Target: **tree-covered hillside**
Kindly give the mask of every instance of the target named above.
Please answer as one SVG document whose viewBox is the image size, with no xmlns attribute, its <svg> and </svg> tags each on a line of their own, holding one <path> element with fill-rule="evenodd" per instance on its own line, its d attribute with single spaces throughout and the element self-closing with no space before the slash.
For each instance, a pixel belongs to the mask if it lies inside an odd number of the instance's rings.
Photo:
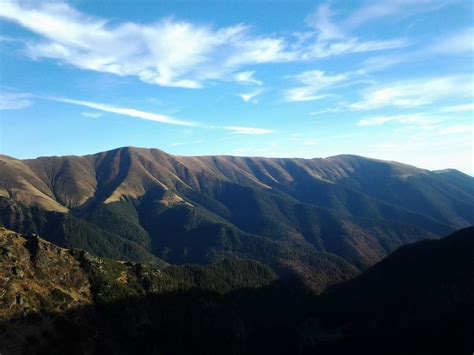
<svg viewBox="0 0 474 355">
<path fill-rule="evenodd" d="M 134 354 L 138 353 L 157 354 L 167 353 L 180 354 L 346 354 L 350 352 L 357 354 L 421 354 L 469 353 L 474 345 L 470 321 L 474 315 L 474 228 L 470 227 L 440 240 L 422 241 L 400 249 L 355 279 L 336 286 L 317 297 L 305 289 L 283 283 L 271 269 L 257 262 L 241 259 L 228 259 L 206 266 L 191 265 L 159 267 L 97 258 L 83 251 L 61 249 L 34 236 L 21 235 L 2 229 L 0 233 L 0 268 L 2 287 L 9 291 L 0 300 L 0 349 L 3 354 L 27 353 L 31 354 L 98 353 Z"/>
<path fill-rule="evenodd" d="M 298 279 L 320 292 L 330 285 L 346 280 L 380 260 L 400 246 L 421 240 L 437 238 L 474 222 L 474 186 L 472 177 L 453 171 L 432 172 L 401 164 L 353 156 L 340 156 L 323 159 L 275 159 L 220 156 L 212 157 L 185 157 L 173 156 L 155 149 L 142 149 L 129 147 L 82 157 L 47 157 L 30 160 L 18 160 L 4 156 L 0 157 L 0 223 L 15 231 L 38 233 L 59 246 L 84 249 L 98 256 L 129 261 L 179 264 L 188 263 L 208 264 L 229 256 L 250 258 L 268 265 L 280 275 Z"/>
</svg>

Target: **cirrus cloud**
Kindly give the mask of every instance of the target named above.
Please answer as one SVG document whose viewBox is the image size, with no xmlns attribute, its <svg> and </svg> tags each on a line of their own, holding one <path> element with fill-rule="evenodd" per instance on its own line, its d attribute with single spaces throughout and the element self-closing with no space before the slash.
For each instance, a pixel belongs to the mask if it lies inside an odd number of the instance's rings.
<svg viewBox="0 0 474 355">
<path fill-rule="evenodd" d="M 26 52 L 32 59 L 52 59 L 81 69 L 107 73 L 122 76 L 133 76 L 148 84 L 193 89 L 201 88 L 208 81 L 229 81 L 244 82 L 262 85 L 261 81 L 253 78 L 254 71 L 241 71 L 246 66 L 271 63 L 314 60 L 331 56 L 404 47 L 408 44 L 404 39 L 396 39 L 364 42 L 355 37 L 337 36 L 335 26 L 331 31 L 330 12 L 328 6 L 318 9 L 319 19 L 326 19 L 322 26 L 309 25 L 313 29 L 301 37 L 305 39 L 294 42 L 294 36 L 286 37 L 279 35 L 254 35 L 250 26 L 239 24 L 220 28 L 167 18 L 148 24 L 125 22 L 114 24 L 105 19 L 87 15 L 62 2 L 27 3 L 16 0 L 3 0 L 0 9 L 0 18 L 18 24 L 40 38 L 26 40 Z"/>
<path fill-rule="evenodd" d="M 239 97 L 245 102 L 257 103 L 257 101 L 256 97 L 262 94 L 263 92 L 264 91 L 259 89 L 250 92 L 242 93 L 238 94 Z"/>
<path fill-rule="evenodd" d="M 274 132 L 273 130 L 261 128 L 248 127 L 234 126 L 226 126 L 228 127 L 223 127 L 232 133 L 235 134 L 256 135 L 261 135 L 270 134 Z"/>
<path fill-rule="evenodd" d="M 370 88 L 364 91 L 361 100 L 350 105 L 349 108 L 353 110 L 372 110 L 386 107 L 409 108 L 428 105 L 445 98 L 454 97 L 459 97 L 464 98 L 473 96 L 474 88 L 474 82 L 472 76 L 468 75 L 459 75 L 457 76 L 448 76 L 397 82 L 391 84 Z"/>
<path fill-rule="evenodd" d="M 345 74 L 329 75 L 322 71 L 318 70 L 313 70 L 304 72 L 292 77 L 297 81 L 304 85 L 289 89 L 284 92 L 284 99 L 287 101 L 293 101 L 297 102 L 306 101 L 311 101 L 321 99 L 327 96 L 326 94 L 320 94 L 320 91 L 334 86 L 345 81 L 349 78 L 349 74 Z"/>
<path fill-rule="evenodd" d="M 26 93 L 18 93 L 4 92 L 0 92 L 0 110 L 17 110 L 24 109 L 29 107 L 34 103 L 30 99 L 31 95 Z"/>
<path fill-rule="evenodd" d="M 421 113 L 416 113 L 414 114 L 406 114 L 394 115 L 380 116 L 363 119 L 361 119 L 358 123 L 359 126 L 379 126 L 384 125 L 388 123 L 396 123 L 425 126 L 433 125 L 432 124 L 437 121 Z"/>
<path fill-rule="evenodd" d="M 182 120 L 177 119 L 167 116 L 155 113 L 148 112 L 130 108 L 119 107 L 107 104 L 93 102 L 66 98 L 56 97 L 51 97 L 47 100 L 50 100 L 81 106 L 119 115 L 142 119 L 157 122 L 174 125 L 187 126 L 197 126 L 197 124 L 193 122 Z"/>
</svg>

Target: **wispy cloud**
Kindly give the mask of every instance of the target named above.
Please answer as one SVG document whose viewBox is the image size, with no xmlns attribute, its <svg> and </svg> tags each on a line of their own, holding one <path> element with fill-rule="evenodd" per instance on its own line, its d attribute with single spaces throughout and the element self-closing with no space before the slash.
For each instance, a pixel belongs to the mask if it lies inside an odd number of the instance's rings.
<svg viewBox="0 0 474 355">
<path fill-rule="evenodd" d="M 358 126 L 373 127 L 389 124 L 393 124 L 398 128 L 393 131 L 394 136 L 403 136 L 404 144 L 397 143 L 385 143 L 379 146 L 384 148 L 391 147 L 399 153 L 405 149 L 413 149 L 419 156 L 423 155 L 425 151 L 433 152 L 434 146 L 440 143 L 448 146 L 447 148 L 456 150 L 454 143 L 466 145 L 472 147 L 472 137 L 474 133 L 474 124 L 470 123 L 464 123 L 452 124 L 452 116 L 443 116 L 437 113 L 430 115 L 422 113 L 414 113 L 416 114 L 397 115 L 381 116 L 364 119 L 358 122 Z M 444 137 L 441 139 L 434 139 L 437 137 Z M 417 146 L 420 150 L 416 151 Z"/>
<path fill-rule="evenodd" d="M 176 119 L 171 117 L 155 113 L 147 112 L 134 109 L 130 108 L 119 107 L 106 104 L 65 98 L 55 97 L 50 97 L 49 100 L 51 100 L 66 103 L 90 108 L 105 112 L 136 118 L 168 124 L 174 125 L 189 126 L 196 126 L 196 123 L 188 121 Z"/>
<path fill-rule="evenodd" d="M 464 104 L 456 105 L 445 107 L 441 109 L 441 112 L 469 112 L 474 113 L 474 103 L 467 103 L 469 104 Z"/>
<path fill-rule="evenodd" d="M 52 58 L 72 65 L 82 69 L 104 72 L 122 76 L 135 76 L 147 83 L 171 87 L 200 88 L 205 80 L 226 80 L 230 74 L 245 65 L 291 60 L 292 54 L 285 51 L 286 44 L 284 39 L 276 37 L 251 36 L 249 26 L 238 25 L 217 29 L 204 25 L 198 25 L 169 18 L 147 25 L 138 24 L 129 22 L 112 25 L 106 20 L 81 13 L 65 3 L 33 3 L 28 6 L 22 2 L 13 0 L 4 0 L 0 9 L 0 17 L 14 22 L 43 37 L 43 41 L 28 41 L 27 52 L 32 58 Z M 240 74 L 237 79 L 251 80 L 251 76 Z"/>
<path fill-rule="evenodd" d="M 465 123 L 453 124 L 448 122 L 450 121 L 446 121 L 439 124 L 433 124 L 432 126 L 428 126 L 424 129 L 421 130 L 417 127 L 407 126 L 407 130 L 401 131 L 399 132 L 403 132 L 407 138 L 415 140 L 424 141 L 431 140 L 436 137 L 445 137 L 439 140 L 442 142 L 445 141 L 449 138 L 458 138 L 461 140 L 458 142 L 466 141 L 470 142 L 472 147 L 472 136 L 474 133 L 474 124 L 469 124 Z M 414 133 L 411 134 L 407 133 L 410 131 Z"/>
<path fill-rule="evenodd" d="M 182 120 L 159 114 L 130 108 L 119 107 L 107 104 L 57 97 L 49 97 L 44 99 L 46 99 L 90 108 L 105 112 L 151 121 L 167 124 L 185 126 L 208 128 L 223 129 L 229 131 L 234 134 L 257 135 L 263 135 L 273 133 L 274 131 L 270 129 L 252 127 L 232 126 L 223 126 L 225 127 L 200 125 L 194 122 Z M 185 142 L 176 142 L 171 145 L 176 146 L 187 144 L 193 144 L 202 143 L 202 140 L 195 140 L 197 141 Z M 90 118 L 95 113 L 88 113 Z"/>
<path fill-rule="evenodd" d="M 385 70 L 394 66 L 414 60 L 413 54 L 407 53 L 401 53 L 393 55 L 380 55 L 374 56 L 365 60 L 358 71 L 358 73 L 363 75 Z"/>
<path fill-rule="evenodd" d="M 434 41 L 423 46 L 409 51 L 405 51 L 401 53 L 377 55 L 367 59 L 363 63 L 359 71 L 360 74 L 367 74 L 388 69 L 401 64 L 416 62 L 439 57 L 440 55 L 447 56 L 467 55 L 474 56 L 474 28 L 470 27 L 458 30 L 451 33 L 435 37 Z"/>
<path fill-rule="evenodd" d="M 434 132 L 434 135 L 442 136 L 451 135 L 466 134 L 470 135 L 474 134 L 474 125 L 462 124 L 458 124 L 460 125 L 454 125 L 450 126 L 442 127 L 438 129 Z"/>
<path fill-rule="evenodd" d="M 237 94 L 244 102 L 248 102 L 257 103 L 256 97 L 262 94 L 263 92 L 263 90 L 259 89 L 258 90 L 254 90 L 250 92 Z"/>
<path fill-rule="evenodd" d="M 361 126 L 377 126 L 384 125 L 388 123 L 397 123 L 415 125 L 431 125 L 437 121 L 421 113 L 417 113 L 413 114 L 407 114 L 393 115 L 379 116 L 367 118 L 359 120 L 358 125 Z"/>
<path fill-rule="evenodd" d="M 445 54 L 454 55 L 461 54 L 465 53 L 473 55 L 474 53 L 474 27 L 470 27 L 472 28 L 467 28 L 438 39 L 435 43 L 430 46 L 427 50 L 430 54 Z"/>
<path fill-rule="evenodd" d="M 270 134 L 274 132 L 273 130 L 267 129 L 250 127 L 232 126 L 228 126 L 223 128 L 227 129 L 226 130 L 230 131 L 234 134 L 256 135 L 261 135 Z"/>
<path fill-rule="evenodd" d="M 332 21 L 332 12 L 330 6 L 327 4 L 323 4 L 317 9 L 314 14 L 310 15 L 306 20 L 308 25 L 316 30 L 319 38 L 322 41 L 328 40 L 339 39 L 346 37 L 341 28 L 336 25 Z"/>
<path fill-rule="evenodd" d="M 341 21 L 338 23 L 334 22 L 332 10 L 328 4 L 322 4 L 315 12 L 306 19 L 307 24 L 314 29 L 314 32 L 307 32 L 298 34 L 300 44 L 305 45 L 305 50 L 301 54 L 301 58 L 310 60 L 335 56 L 357 53 L 387 50 L 405 47 L 412 43 L 404 38 L 397 38 L 385 40 L 376 40 L 364 41 L 350 33 L 352 29 Z"/>
<path fill-rule="evenodd" d="M 349 108 L 355 110 L 371 110 L 389 106 L 401 108 L 409 108 L 432 104 L 438 100 L 450 97 L 472 97 L 474 90 L 473 78 L 470 75 L 466 76 L 452 76 L 414 80 L 410 81 L 397 82 L 387 85 L 370 88 L 363 93 L 363 100 L 350 105 Z"/>
<path fill-rule="evenodd" d="M 249 83 L 261 86 L 263 84 L 262 81 L 258 80 L 254 78 L 255 71 L 242 71 L 244 72 L 239 72 L 234 74 L 233 77 L 234 81 L 244 83 Z"/>
<path fill-rule="evenodd" d="M 377 1 L 367 0 L 363 2 L 361 6 L 343 21 L 343 27 L 353 29 L 359 27 L 368 22 L 378 20 L 389 17 L 396 20 L 414 15 L 420 13 L 432 12 L 448 4 L 450 2 L 443 2 L 435 0 L 391 0 Z"/>
<path fill-rule="evenodd" d="M 362 41 L 354 37 L 339 41 L 317 41 L 309 45 L 306 52 L 302 53 L 302 58 L 308 60 L 320 59 L 335 56 L 347 55 L 347 54 L 368 52 L 381 51 L 405 47 L 411 44 L 407 39 L 399 39 L 375 41 Z"/>
<path fill-rule="evenodd" d="M 204 140 L 193 140 L 195 141 L 179 142 L 175 142 L 170 145 L 172 146 L 181 146 L 186 145 L 199 144 L 204 143 Z"/>
<path fill-rule="evenodd" d="M 321 99 L 328 95 L 319 93 L 324 89 L 327 89 L 345 81 L 349 78 L 349 74 L 328 75 L 322 71 L 316 70 L 312 71 L 306 71 L 295 76 L 293 78 L 304 85 L 289 89 L 284 92 L 284 99 L 287 101 L 311 101 Z"/>
<path fill-rule="evenodd" d="M 25 93 L 20 93 L 0 92 L 0 110 L 17 110 L 24 109 L 29 107 L 34 103 L 30 99 L 32 95 Z"/>
<path fill-rule="evenodd" d="M 254 72 L 242 70 L 245 66 L 269 63 L 312 60 L 331 56 L 404 47 L 409 43 L 402 39 L 394 39 L 379 41 L 363 41 L 353 36 L 339 34 L 336 26 L 331 23 L 330 7 L 324 6 L 317 11 L 314 21 L 308 21 L 312 29 L 294 41 L 294 36 L 286 37 L 272 34 L 265 36 L 251 34 L 251 27 L 242 24 L 220 28 L 167 18 L 150 24 L 140 24 L 129 22 L 113 24 L 108 20 L 87 15 L 62 2 L 26 3 L 16 0 L 3 0 L 0 9 L 0 18 L 14 22 L 40 36 L 42 40 L 27 40 L 26 51 L 29 56 L 37 59 L 48 58 L 69 64 L 81 69 L 108 73 L 120 76 L 134 76 L 146 83 L 169 87 L 177 87 L 193 89 L 200 88 L 208 81 L 228 81 L 230 77 L 235 81 L 260 85 L 261 81 L 254 78 Z"/>
<path fill-rule="evenodd" d="M 99 118 L 103 116 L 103 113 L 99 112 L 82 112 L 81 115 L 85 116 L 83 117 L 94 118 Z"/>
<path fill-rule="evenodd" d="M 305 87 L 301 87 L 289 89 L 285 91 L 284 95 L 284 99 L 287 101 L 296 102 L 313 101 L 323 99 L 327 97 L 328 96 L 324 94 L 318 95 L 316 95 L 314 89 L 308 86 L 303 86 Z"/>
<path fill-rule="evenodd" d="M 22 41 L 18 39 L 13 37 L 9 36 L 0 35 L 0 44 L 5 43 L 9 43 L 20 42 Z"/>
<path fill-rule="evenodd" d="M 317 111 L 309 112 L 308 114 L 312 116 L 319 115 L 321 115 L 331 113 L 336 113 L 341 112 L 345 110 L 342 106 L 344 105 L 343 103 L 339 103 L 340 106 L 341 104 L 341 107 L 333 107 Z"/>
</svg>

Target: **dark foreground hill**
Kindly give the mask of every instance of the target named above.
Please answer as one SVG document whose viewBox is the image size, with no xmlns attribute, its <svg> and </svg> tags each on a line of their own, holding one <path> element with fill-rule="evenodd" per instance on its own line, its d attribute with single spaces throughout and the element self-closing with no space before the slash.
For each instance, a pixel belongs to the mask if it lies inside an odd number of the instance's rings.
<svg viewBox="0 0 474 355">
<path fill-rule="evenodd" d="M 457 171 L 449 170 L 433 172 L 402 164 L 347 155 L 320 159 L 277 159 L 222 156 L 194 157 L 173 156 L 156 149 L 141 149 L 128 147 L 86 156 L 46 157 L 30 160 L 20 160 L 0 155 L 0 223 L 13 230 L 23 233 L 38 233 L 60 247 L 85 249 L 95 256 L 139 262 L 183 264 L 187 263 L 208 264 L 227 257 L 249 258 L 268 265 L 280 276 L 299 280 L 318 293 L 333 284 L 349 279 L 403 245 L 425 239 L 437 238 L 474 223 L 474 179 Z"/>
<path fill-rule="evenodd" d="M 335 348 L 330 341 L 325 344 L 329 353 L 340 353 L 356 349 L 362 350 L 369 344 L 374 347 L 386 348 L 383 353 L 401 354 L 406 353 L 427 354 L 431 353 L 450 354 L 470 354 L 474 349 L 474 328 L 472 324 L 474 317 L 474 226 L 457 231 L 448 237 L 437 240 L 424 241 L 402 247 L 355 279 L 334 287 L 318 299 L 319 318 L 325 322 L 327 326 L 333 329 L 343 330 L 344 338 Z"/>
<path fill-rule="evenodd" d="M 4 230 L 0 230 L 0 266 L 3 294 L 0 300 L 0 353 L 5 354 L 182 354 L 470 354 L 474 346 L 472 322 L 474 314 L 474 227 L 469 227 L 443 239 L 420 242 L 400 249 L 355 279 L 332 288 L 318 297 L 284 285 L 269 268 L 256 262 L 240 259 L 226 260 L 207 266 L 166 266 L 154 267 L 97 258 L 81 251 L 61 249 L 34 236 L 25 236 Z"/>
</svg>

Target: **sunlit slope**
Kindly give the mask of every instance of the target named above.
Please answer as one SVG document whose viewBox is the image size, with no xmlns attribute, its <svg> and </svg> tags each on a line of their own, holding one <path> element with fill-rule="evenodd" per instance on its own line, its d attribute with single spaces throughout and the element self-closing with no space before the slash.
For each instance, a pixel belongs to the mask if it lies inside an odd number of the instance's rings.
<svg viewBox="0 0 474 355">
<path fill-rule="evenodd" d="M 30 160 L 20 160 L 0 156 L 0 222 L 16 231 L 41 233 L 57 244 L 66 247 L 82 248 L 100 256 L 137 261 L 165 260 L 172 263 L 194 262 L 204 264 L 225 256 L 234 255 L 252 258 L 270 265 L 281 274 L 291 273 L 321 289 L 375 263 L 401 245 L 428 238 L 435 238 L 474 223 L 474 179 L 457 171 L 450 170 L 433 172 L 402 164 L 347 155 L 320 159 L 279 159 L 221 156 L 187 157 L 169 155 L 159 150 L 128 147 L 86 156 L 46 157 Z"/>
</svg>

